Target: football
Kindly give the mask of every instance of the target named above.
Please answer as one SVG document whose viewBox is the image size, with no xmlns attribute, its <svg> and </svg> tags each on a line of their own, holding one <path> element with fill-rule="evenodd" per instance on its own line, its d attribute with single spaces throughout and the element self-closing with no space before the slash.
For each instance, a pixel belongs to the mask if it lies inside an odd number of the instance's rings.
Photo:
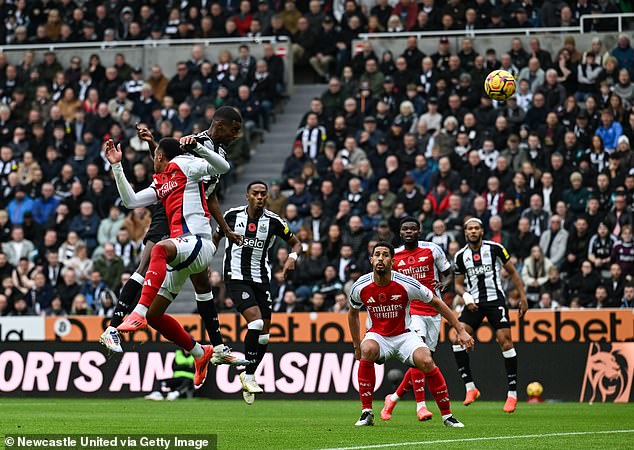
<svg viewBox="0 0 634 450">
<path fill-rule="evenodd" d="M 509 72 L 505 70 L 495 70 L 486 77 L 484 86 L 485 92 L 491 99 L 499 101 L 505 101 L 515 93 L 516 89 L 516 81 L 513 75 Z"/>
<path fill-rule="evenodd" d="M 536 382 L 532 382 L 527 386 L 526 391 L 528 396 L 531 397 L 538 397 L 542 395 L 543 391 L 543 387 L 541 383 L 534 381 Z"/>
</svg>

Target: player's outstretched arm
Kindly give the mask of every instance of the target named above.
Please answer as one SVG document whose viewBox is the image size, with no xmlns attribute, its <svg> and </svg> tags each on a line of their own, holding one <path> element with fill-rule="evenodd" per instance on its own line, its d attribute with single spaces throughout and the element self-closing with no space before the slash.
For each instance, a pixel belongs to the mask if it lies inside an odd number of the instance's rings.
<svg viewBox="0 0 634 450">
<path fill-rule="evenodd" d="M 434 295 L 430 303 L 429 304 L 435 308 L 450 324 L 457 331 L 457 344 L 462 346 L 468 350 L 474 347 L 474 339 L 469 335 L 453 313 L 441 299 Z"/>
<path fill-rule="evenodd" d="M 180 139 L 180 144 L 185 147 L 192 150 L 200 157 L 209 163 L 213 172 L 208 174 L 213 176 L 227 173 L 230 169 L 229 162 L 219 154 L 199 144 L 193 136 L 185 136 Z"/>
<path fill-rule="evenodd" d="M 348 323 L 350 332 L 352 339 L 355 356 L 355 360 L 360 360 L 361 356 L 360 341 L 361 343 L 360 334 L 360 327 L 359 310 L 354 308 L 349 308 L 348 315 Z"/>
<path fill-rule="evenodd" d="M 106 142 L 105 154 L 111 165 L 118 191 L 125 207 L 129 209 L 148 206 L 156 203 L 157 199 L 156 191 L 150 187 L 136 193 L 126 178 L 121 164 L 122 154 L 120 144 L 116 147 L 111 139 Z"/>
<path fill-rule="evenodd" d="M 520 295 L 519 316 L 521 319 L 528 309 L 528 305 L 524 287 L 521 277 L 515 268 L 512 262 L 509 260 L 503 266 L 510 276 L 513 284 L 518 291 Z"/>
</svg>

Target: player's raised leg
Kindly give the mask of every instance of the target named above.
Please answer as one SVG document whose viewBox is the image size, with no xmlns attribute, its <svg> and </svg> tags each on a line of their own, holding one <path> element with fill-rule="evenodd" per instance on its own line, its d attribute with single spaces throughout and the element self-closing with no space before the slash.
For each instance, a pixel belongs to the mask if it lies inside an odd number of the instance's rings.
<svg viewBox="0 0 634 450">
<path fill-rule="evenodd" d="M 147 322 L 164 337 L 189 352 L 195 358 L 195 364 L 194 387 L 197 389 L 201 387 L 206 379 L 208 364 L 214 353 L 213 348 L 209 345 L 202 345 L 194 340 L 192 336 L 186 332 L 179 322 L 165 312 L 171 301 L 161 295 L 157 295 L 151 305 L 147 312 Z"/>
<path fill-rule="evenodd" d="M 374 363 L 380 358 L 380 344 L 374 339 L 367 338 L 362 341 L 360 351 L 361 352 L 359 365 L 358 376 L 359 393 L 362 406 L 362 412 L 360 417 L 355 426 L 374 426 L 373 401 L 373 397 L 376 380 Z"/>
<path fill-rule="evenodd" d="M 434 362 L 429 349 L 425 347 L 418 347 L 412 355 L 413 362 L 418 369 L 424 373 L 431 392 L 440 410 L 442 416 L 443 424 L 448 427 L 464 427 L 464 425 L 454 417 L 451 412 L 449 395 L 445 380 L 441 372 Z"/>
<path fill-rule="evenodd" d="M 508 387 L 507 398 L 503 410 L 508 413 L 514 412 L 516 408 L 517 398 L 517 367 L 518 367 L 516 350 L 514 349 L 511 337 L 510 328 L 503 328 L 496 331 L 496 338 L 501 348 L 504 359 Z"/>
</svg>

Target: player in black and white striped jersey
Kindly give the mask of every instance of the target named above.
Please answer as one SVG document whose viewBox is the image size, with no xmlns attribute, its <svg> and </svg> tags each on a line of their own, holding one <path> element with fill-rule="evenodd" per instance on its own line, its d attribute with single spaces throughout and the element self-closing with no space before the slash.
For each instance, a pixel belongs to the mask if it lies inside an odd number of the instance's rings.
<svg viewBox="0 0 634 450">
<path fill-rule="evenodd" d="M 266 352 L 269 339 L 269 328 L 271 319 L 272 303 L 270 292 L 270 282 L 271 276 L 268 255 L 276 237 L 283 239 L 293 250 L 284 266 L 284 276 L 288 270 L 294 270 L 294 264 L 302 247 L 298 239 L 293 235 L 284 219 L 265 208 L 268 195 L 268 186 L 263 181 L 253 181 L 247 187 L 247 205 L 230 209 L 224 214 L 224 219 L 231 231 L 242 237 L 242 246 L 230 241 L 225 251 L 224 262 L 224 279 L 230 296 L 236 305 L 237 309 L 247 321 L 247 333 L 245 337 L 245 358 L 252 362 L 240 376 L 243 387 L 243 399 L 250 405 L 255 399 L 254 394 L 263 392 L 255 380 L 254 372 Z M 226 235 L 223 230 L 218 229 L 213 237 L 217 248 L 220 239 Z"/>
<path fill-rule="evenodd" d="M 509 413 L 515 410 L 517 399 L 517 356 L 512 342 L 506 297 L 501 285 L 500 272 L 502 266 L 508 272 L 515 287 L 520 292 L 520 318 L 527 311 L 528 305 L 522 281 L 511 261 L 508 251 L 500 244 L 490 241 L 483 241 L 484 230 L 482 222 L 476 218 L 470 218 L 464 223 L 465 237 L 468 243 L 455 255 L 455 281 L 456 293 L 463 296 L 465 306 L 458 320 L 464 323 L 466 331 L 473 336 L 485 317 L 496 332 L 496 339 L 500 346 L 504 357 L 508 386 L 507 399 L 504 406 L 504 411 Z M 453 349 L 458 368 L 466 388 L 465 405 L 469 405 L 481 395 L 472 378 L 468 354 L 462 347 L 454 342 Z M 465 289 L 465 278 L 468 284 Z"/>
</svg>

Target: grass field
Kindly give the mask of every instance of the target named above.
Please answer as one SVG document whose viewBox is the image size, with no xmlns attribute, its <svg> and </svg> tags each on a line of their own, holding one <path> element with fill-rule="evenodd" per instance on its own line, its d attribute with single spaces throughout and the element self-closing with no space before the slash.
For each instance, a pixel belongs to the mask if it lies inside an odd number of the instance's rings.
<svg viewBox="0 0 634 450">
<path fill-rule="evenodd" d="M 392 420 L 386 424 L 377 417 L 383 402 L 375 401 L 376 426 L 359 429 L 353 426 L 361 411 L 357 401 L 283 401 L 259 399 L 250 407 L 237 400 L 184 400 L 173 402 L 151 402 L 140 399 L 117 400 L 69 399 L 5 399 L 0 399 L 0 433 L 131 433 L 217 433 L 220 449 L 250 449 L 405 448 L 496 449 L 582 449 L 634 449 L 634 404 L 607 404 L 547 403 L 536 405 L 520 404 L 516 413 L 510 415 L 502 413 L 502 403 L 478 402 L 467 408 L 458 403 L 453 407 L 455 416 L 465 423 L 465 429 L 447 429 L 442 426 L 436 405 L 429 405 L 435 417 L 429 422 L 421 423 L 416 420 L 413 401 L 401 402 L 396 409 Z"/>
</svg>

